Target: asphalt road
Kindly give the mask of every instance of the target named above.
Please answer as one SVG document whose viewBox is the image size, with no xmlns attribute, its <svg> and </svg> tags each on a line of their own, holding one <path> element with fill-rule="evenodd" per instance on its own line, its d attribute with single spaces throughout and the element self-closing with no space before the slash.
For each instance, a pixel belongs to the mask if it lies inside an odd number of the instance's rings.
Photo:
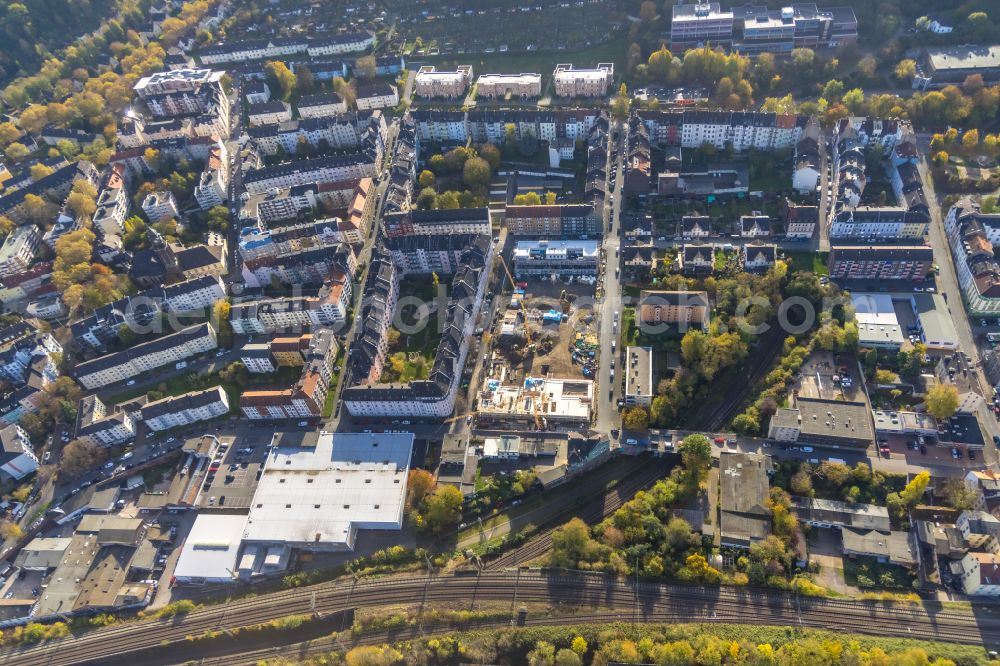
<svg viewBox="0 0 1000 666">
<path fill-rule="evenodd" d="M 974 377 L 973 388 L 986 398 L 985 402 L 992 400 L 993 392 L 982 371 L 980 356 L 971 324 L 964 305 L 939 205 L 930 205 L 931 223 L 929 227 L 929 240 L 933 250 L 934 260 L 939 268 L 937 279 L 937 289 L 948 302 L 948 307 L 958 335 L 959 349 L 968 354 L 970 369 Z M 984 456 L 986 462 L 991 465 L 997 463 L 997 451 L 992 438 L 1000 435 L 1000 426 L 993 414 L 986 409 L 984 405 L 980 405 L 978 412 L 979 419 L 987 434 Z M 923 157 L 918 165 L 923 182 L 925 194 L 930 202 L 940 202 L 936 193 L 933 180 L 928 171 L 926 162 Z"/>
<path fill-rule="evenodd" d="M 616 120 L 612 130 L 611 147 L 617 146 L 615 165 L 618 171 L 615 189 L 609 188 L 609 198 L 614 195 L 614 203 L 606 205 L 606 222 L 603 245 L 606 260 L 603 278 L 603 300 L 598 304 L 597 317 L 599 328 L 600 356 L 595 398 L 596 410 L 596 430 L 604 434 L 620 426 L 620 418 L 616 403 L 622 394 L 618 374 L 612 379 L 612 360 L 621 357 L 623 350 L 619 347 L 612 348 L 612 341 L 617 341 L 620 332 L 622 301 L 620 270 L 621 225 L 620 218 L 622 203 L 622 185 L 625 177 L 621 167 L 626 148 L 624 138 L 627 128 Z M 620 373 L 622 365 L 616 361 L 616 366 Z M 611 172 L 610 149 L 608 177 Z M 620 135 L 621 139 L 615 141 L 614 134 Z"/>
<path fill-rule="evenodd" d="M 125 622 L 39 645 L 5 649 L 0 655 L 3 663 L 30 665 L 99 663 L 145 649 L 157 650 L 209 630 L 216 631 L 244 627 L 295 614 L 315 613 L 321 616 L 348 608 L 373 609 L 388 606 L 407 606 L 420 609 L 440 603 L 467 605 L 471 610 L 484 601 L 510 603 L 513 614 L 521 603 L 544 603 L 556 607 L 587 609 L 614 609 L 621 621 L 717 622 L 768 625 L 815 627 L 829 630 L 993 646 L 1000 641 L 1000 617 L 990 606 L 944 607 L 940 603 L 892 604 L 833 598 L 809 598 L 778 591 L 735 587 L 687 586 L 568 571 L 511 570 L 467 576 L 440 575 L 393 577 L 334 582 L 236 600 L 203 608 L 169 619 Z M 180 657 L 181 645 L 171 654 Z"/>
</svg>

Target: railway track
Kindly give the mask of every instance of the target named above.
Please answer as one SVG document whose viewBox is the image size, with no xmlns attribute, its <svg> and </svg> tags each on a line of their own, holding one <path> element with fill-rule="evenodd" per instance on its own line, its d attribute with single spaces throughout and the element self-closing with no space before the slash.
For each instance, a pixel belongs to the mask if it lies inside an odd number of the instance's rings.
<svg viewBox="0 0 1000 666">
<path fill-rule="evenodd" d="M 596 523 L 611 515 L 638 492 L 650 486 L 667 473 L 669 466 L 662 460 L 651 461 L 638 472 L 623 479 L 612 492 L 605 494 L 602 506 L 592 503 L 580 509 L 575 514 L 588 523 Z M 503 554 L 497 558 L 486 563 L 484 569 L 494 571 L 517 566 L 521 563 L 528 562 L 546 553 L 552 546 L 552 536 L 558 526 L 544 529 L 528 542 Z M 567 519 L 573 512 L 568 510 L 565 515 Z"/>
<path fill-rule="evenodd" d="M 39 646 L 2 651 L 0 661 L 12 664 L 95 664 L 136 651 L 153 649 L 207 632 L 249 626 L 293 614 L 317 613 L 321 616 L 349 608 L 364 609 L 403 605 L 421 609 L 440 603 L 467 605 L 471 609 L 483 602 L 510 603 L 512 617 L 521 603 L 542 603 L 564 608 L 608 608 L 617 612 L 574 617 L 573 622 L 595 621 L 690 622 L 729 622 L 826 628 L 854 632 L 975 644 L 1000 642 L 1000 615 L 985 607 L 947 608 L 935 603 L 909 605 L 799 597 L 785 593 L 742 588 L 696 587 L 618 579 L 609 576 L 571 572 L 513 570 L 469 576 L 400 577 L 325 584 L 281 592 L 202 609 L 168 620 L 146 620 L 98 629 Z"/>
</svg>

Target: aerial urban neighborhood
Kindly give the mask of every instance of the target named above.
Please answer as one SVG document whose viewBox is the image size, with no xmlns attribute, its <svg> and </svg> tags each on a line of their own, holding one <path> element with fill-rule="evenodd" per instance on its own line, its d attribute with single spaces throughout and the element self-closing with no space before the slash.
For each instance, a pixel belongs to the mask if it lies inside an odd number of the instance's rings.
<svg viewBox="0 0 1000 666">
<path fill-rule="evenodd" d="M 1000 8 L 987 0 L 819 4 L 555 0 L 527 6 L 505 2 L 327 3 L 303 0 L 0 0 L 0 548 L 0 662 L 15 664 L 581 664 L 1000 664 L 1000 612 Z"/>
</svg>

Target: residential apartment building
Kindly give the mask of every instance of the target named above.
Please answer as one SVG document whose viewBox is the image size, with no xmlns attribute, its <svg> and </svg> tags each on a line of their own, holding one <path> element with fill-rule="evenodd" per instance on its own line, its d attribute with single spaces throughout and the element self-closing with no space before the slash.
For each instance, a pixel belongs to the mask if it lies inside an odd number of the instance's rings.
<svg viewBox="0 0 1000 666">
<path fill-rule="evenodd" d="M 320 326 L 333 326 L 344 322 L 350 307 L 352 290 L 351 281 L 342 275 L 323 286 L 318 295 L 313 297 L 291 297 L 244 303 L 233 305 L 230 311 L 230 322 L 236 334 L 245 335 L 272 333 L 279 330 L 302 329 Z"/>
<path fill-rule="evenodd" d="M 435 66 L 430 65 L 421 67 L 415 76 L 414 83 L 414 94 L 428 98 L 440 97 L 452 99 L 464 96 L 471 82 L 473 74 L 473 69 L 471 65 L 459 65 L 455 71 L 437 71 Z"/>
<path fill-rule="evenodd" d="M 273 99 L 269 101 L 250 105 L 247 110 L 247 115 L 248 121 L 251 126 L 255 126 L 275 124 L 290 121 L 292 117 L 291 108 L 289 104 L 280 100 Z"/>
<path fill-rule="evenodd" d="M 237 63 L 249 61 L 261 61 L 289 56 L 306 54 L 311 58 L 360 52 L 371 49 L 375 43 L 375 37 L 369 32 L 348 33 L 310 37 L 275 38 L 260 40 L 245 40 L 212 45 L 199 50 L 198 56 L 203 64 Z"/>
<path fill-rule="evenodd" d="M 110 409 L 97 395 L 90 395 L 81 399 L 78 406 L 74 434 L 74 439 L 86 441 L 94 445 L 108 447 L 118 445 L 135 438 L 136 423 L 132 415 L 128 411 L 120 409 Z"/>
<path fill-rule="evenodd" d="M 539 240 L 537 241 L 518 241 L 513 254 L 513 273 L 517 278 L 527 277 L 574 276 L 596 276 L 599 260 L 600 241 L 580 240 Z"/>
<path fill-rule="evenodd" d="M 0 377 L 19 388 L 31 380 L 36 371 L 40 371 L 43 376 L 38 378 L 46 381 L 53 381 L 60 375 L 52 359 L 54 355 L 62 353 L 64 347 L 50 334 L 37 330 L 36 322 L 22 321 L 0 330 Z"/>
<path fill-rule="evenodd" d="M 217 301 L 226 298 L 226 285 L 219 276 L 203 276 L 164 287 L 152 288 L 99 307 L 86 317 L 72 322 L 69 326 L 75 340 L 97 348 L 102 347 L 117 337 L 124 326 L 138 333 L 154 332 L 148 327 L 159 319 L 161 311 L 178 313 L 206 311 Z"/>
<path fill-rule="evenodd" d="M 692 326 L 705 330 L 709 325 L 711 317 L 711 308 L 707 292 L 701 291 L 692 292 L 686 291 L 644 290 L 640 292 L 638 308 L 636 310 L 636 322 L 641 327 L 656 327 L 661 325 L 680 326 L 682 331 Z M 652 333 L 658 332 L 652 329 Z"/>
<path fill-rule="evenodd" d="M 294 386 L 286 390 L 246 391 L 241 394 L 240 407 L 245 417 L 254 420 L 278 420 L 302 418 L 318 418 L 322 416 L 323 409 L 332 379 L 332 367 L 337 351 L 337 347 L 333 332 L 327 329 L 321 329 L 313 333 L 301 376 Z"/>
<path fill-rule="evenodd" d="M 8 480 L 18 481 L 37 470 L 39 464 L 32 447 L 27 433 L 18 425 L 9 425 L 0 430 L 0 475 Z"/>
<path fill-rule="evenodd" d="M 375 176 L 375 163 L 371 156 L 361 153 L 355 153 L 294 161 L 270 167 L 266 167 L 252 171 L 246 174 L 243 181 L 248 194 L 261 194 L 273 188 L 284 188 L 315 183 L 326 183 L 339 182 Z"/>
<path fill-rule="evenodd" d="M 796 205 L 786 202 L 787 208 L 785 222 L 785 230 L 786 238 L 801 238 L 806 239 L 811 238 L 815 232 L 819 219 L 819 209 L 815 206 L 802 206 Z"/>
<path fill-rule="evenodd" d="M 624 396 L 625 404 L 631 406 L 649 406 L 655 393 L 653 382 L 653 353 L 650 347 L 627 346 L 622 371 L 625 377 L 625 387 Z"/>
<path fill-rule="evenodd" d="M 748 111 L 739 112 L 691 109 L 682 111 L 666 110 L 641 110 L 634 113 L 647 127 L 651 143 L 666 146 L 681 146 L 685 148 L 699 148 L 707 142 L 722 150 L 728 146 L 736 152 L 744 152 L 751 149 L 760 150 L 776 150 L 793 148 L 800 139 L 810 120 L 809 116 Z"/>
<path fill-rule="evenodd" d="M 399 104 L 399 97 L 397 87 L 386 83 L 377 82 L 370 84 L 360 85 L 357 90 L 355 101 L 355 105 L 359 111 L 363 111 L 392 108 Z"/>
<path fill-rule="evenodd" d="M 504 98 L 508 96 L 523 99 L 541 96 L 541 75 L 536 73 L 522 73 L 520 74 L 483 74 L 478 78 L 476 90 L 476 97 L 495 98 Z"/>
<path fill-rule="evenodd" d="M 206 210 L 223 204 L 228 200 L 229 176 L 228 152 L 222 142 L 212 149 L 204 169 L 200 175 L 198 184 L 195 188 L 194 195 L 201 209 Z"/>
<path fill-rule="evenodd" d="M 801 194 L 810 194 L 817 191 L 820 181 L 821 157 L 820 153 L 821 131 L 818 121 L 812 121 L 805 129 L 801 137 L 796 144 L 793 169 L 792 187 Z"/>
<path fill-rule="evenodd" d="M 492 227 L 488 208 L 414 210 L 384 214 L 383 219 L 384 230 L 387 238 L 413 235 L 424 236 L 456 234 L 492 234 Z"/>
<path fill-rule="evenodd" d="M 281 150 L 290 155 L 295 154 L 301 142 L 305 142 L 312 147 L 324 151 L 333 150 L 337 151 L 356 150 L 374 154 L 377 158 L 381 156 L 384 148 L 387 125 L 382 112 L 377 110 L 306 118 L 299 120 L 246 128 L 247 135 L 265 155 L 276 155 Z"/>
<path fill-rule="evenodd" d="M 900 207 L 881 207 L 859 206 L 854 208 L 845 208 L 836 213 L 831 220 L 830 231 L 830 238 L 886 240 L 901 239 L 923 239 L 928 233 L 929 217 L 926 212 L 912 212 Z"/>
<path fill-rule="evenodd" d="M 39 247 L 40 241 L 40 236 L 37 225 L 27 224 L 18 227 L 8 234 L 0 249 L 0 277 L 12 276 L 23 272 L 28 269 Z"/>
<path fill-rule="evenodd" d="M 200 421 L 215 419 L 228 414 L 230 409 L 228 395 L 221 385 L 204 390 L 190 392 L 179 396 L 167 397 L 147 404 L 141 408 L 142 420 L 150 430 L 156 432 L 184 426 Z"/>
<path fill-rule="evenodd" d="M 832 245 L 829 260 L 830 277 L 834 279 L 900 280 L 924 280 L 933 266 L 933 252 L 931 246 L 900 243 L 877 245 Z"/>
<path fill-rule="evenodd" d="M 357 316 L 358 328 L 350 359 L 349 380 L 351 385 L 359 386 L 379 383 L 388 346 L 388 330 L 391 325 L 399 291 L 400 273 L 390 254 L 382 247 L 377 247 L 373 255 Z"/>
<path fill-rule="evenodd" d="M 416 131 L 417 137 L 421 142 L 444 143 L 465 142 L 468 137 L 465 112 L 446 110 L 428 110 L 424 111 L 413 111 L 409 113 L 416 124 Z"/>
<path fill-rule="evenodd" d="M 144 213 L 151 223 L 155 223 L 176 218 L 180 215 L 177 202 L 172 192 L 168 190 L 162 191 L 152 192 L 145 197 L 141 205 Z"/>
<path fill-rule="evenodd" d="M 244 261 L 255 262 L 317 247 L 335 246 L 346 241 L 342 220 L 335 218 L 283 225 L 274 229 L 268 229 L 262 224 L 244 226 L 240 231 L 239 242 L 239 252 Z"/>
<path fill-rule="evenodd" d="M 88 181 L 96 187 L 99 182 L 99 173 L 91 162 L 84 160 L 60 167 L 54 173 L 27 184 L 4 196 L 0 196 L 0 214 L 8 217 L 16 223 L 27 223 L 25 199 L 29 194 L 41 197 L 50 201 L 59 202 L 64 201 L 75 182 L 82 179 Z"/>
<path fill-rule="evenodd" d="M 1000 555 L 993 552 L 968 552 L 958 563 L 959 572 L 957 577 L 965 594 L 979 596 L 1000 596 Z"/>
<path fill-rule="evenodd" d="M 245 262 L 243 274 L 250 284 L 257 286 L 268 284 L 275 280 L 288 285 L 303 285 L 312 284 L 319 285 L 340 274 L 353 275 L 357 272 L 357 260 L 351 247 L 343 243 L 317 247 L 311 249 L 283 252 L 277 255 Z"/>
<path fill-rule="evenodd" d="M 595 68 L 587 68 L 577 69 L 571 64 L 557 64 L 553 73 L 553 79 L 556 97 L 604 97 L 613 81 L 614 75 L 614 63 L 598 63 Z"/>
<path fill-rule="evenodd" d="M 995 255 L 993 239 L 999 232 L 994 230 L 1000 227 L 1000 215 L 981 214 L 979 205 L 968 199 L 963 199 L 952 206 L 943 222 L 955 265 L 957 278 L 970 314 L 982 316 L 1000 315 L 1000 262 Z"/>
<path fill-rule="evenodd" d="M 542 205 L 536 206 L 510 205 L 505 208 L 505 222 L 509 233 L 518 236 L 530 236 L 559 238 L 573 236 L 601 236 L 603 229 L 602 213 L 592 204 L 564 204 L 562 205 Z"/>
<path fill-rule="evenodd" d="M 443 332 L 428 379 L 402 384 L 378 384 L 385 355 L 389 315 L 395 306 L 399 275 L 391 259 L 380 253 L 373 262 L 368 284 L 366 288 L 359 323 L 361 332 L 352 353 L 348 368 L 348 385 L 341 394 L 344 403 L 353 416 L 408 416 L 442 418 L 453 412 L 469 346 L 483 300 L 483 295 L 491 272 L 493 248 L 490 236 L 480 235 L 468 246 L 452 279 Z"/>
<path fill-rule="evenodd" d="M 139 375 L 213 349 L 217 347 L 216 332 L 209 322 L 188 327 L 179 331 L 151 341 L 139 344 L 126 350 L 79 363 L 76 367 L 74 373 L 78 381 L 83 387 L 91 390 L 126 380 Z"/>
<path fill-rule="evenodd" d="M 296 105 L 300 118 L 309 118 L 326 117 L 347 112 L 347 105 L 344 99 L 338 94 L 334 92 L 327 92 L 301 96 Z"/>
<path fill-rule="evenodd" d="M 225 72 L 206 69 L 180 69 L 160 72 L 141 78 L 134 86 L 135 93 L 154 117 L 191 116 L 214 111 L 228 119 L 229 106 L 228 98 L 222 88 L 221 80 Z"/>
<path fill-rule="evenodd" d="M 97 207 L 92 218 L 94 227 L 98 229 L 105 235 L 117 235 L 124 233 L 124 222 L 127 218 L 131 209 L 131 203 L 129 193 L 126 186 L 124 168 L 120 167 L 110 169 L 103 187 L 100 191 L 96 203 Z"/>
</svg>

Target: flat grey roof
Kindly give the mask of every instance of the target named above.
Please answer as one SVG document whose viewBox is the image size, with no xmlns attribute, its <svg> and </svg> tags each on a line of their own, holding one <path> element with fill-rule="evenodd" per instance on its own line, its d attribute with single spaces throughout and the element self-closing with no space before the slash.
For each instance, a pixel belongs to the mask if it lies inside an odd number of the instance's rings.
<svg viewBox="0 0 1000 666">
<path fill-rule="evenodd" d="M 928 60 L 935 71 L 945 71 L 953 69 L 990 68 L 1000 67 L 1000 45 L 992 46 L 961 46 L 927 50 Z"/>
<path fill-rule="evenodd" d="M 912 295 L 912 303 L 926 340 L 929 341 L 958 343 L 958 334 L 944 298 L 938 294 L 921 293 Z"/>
</svg>

